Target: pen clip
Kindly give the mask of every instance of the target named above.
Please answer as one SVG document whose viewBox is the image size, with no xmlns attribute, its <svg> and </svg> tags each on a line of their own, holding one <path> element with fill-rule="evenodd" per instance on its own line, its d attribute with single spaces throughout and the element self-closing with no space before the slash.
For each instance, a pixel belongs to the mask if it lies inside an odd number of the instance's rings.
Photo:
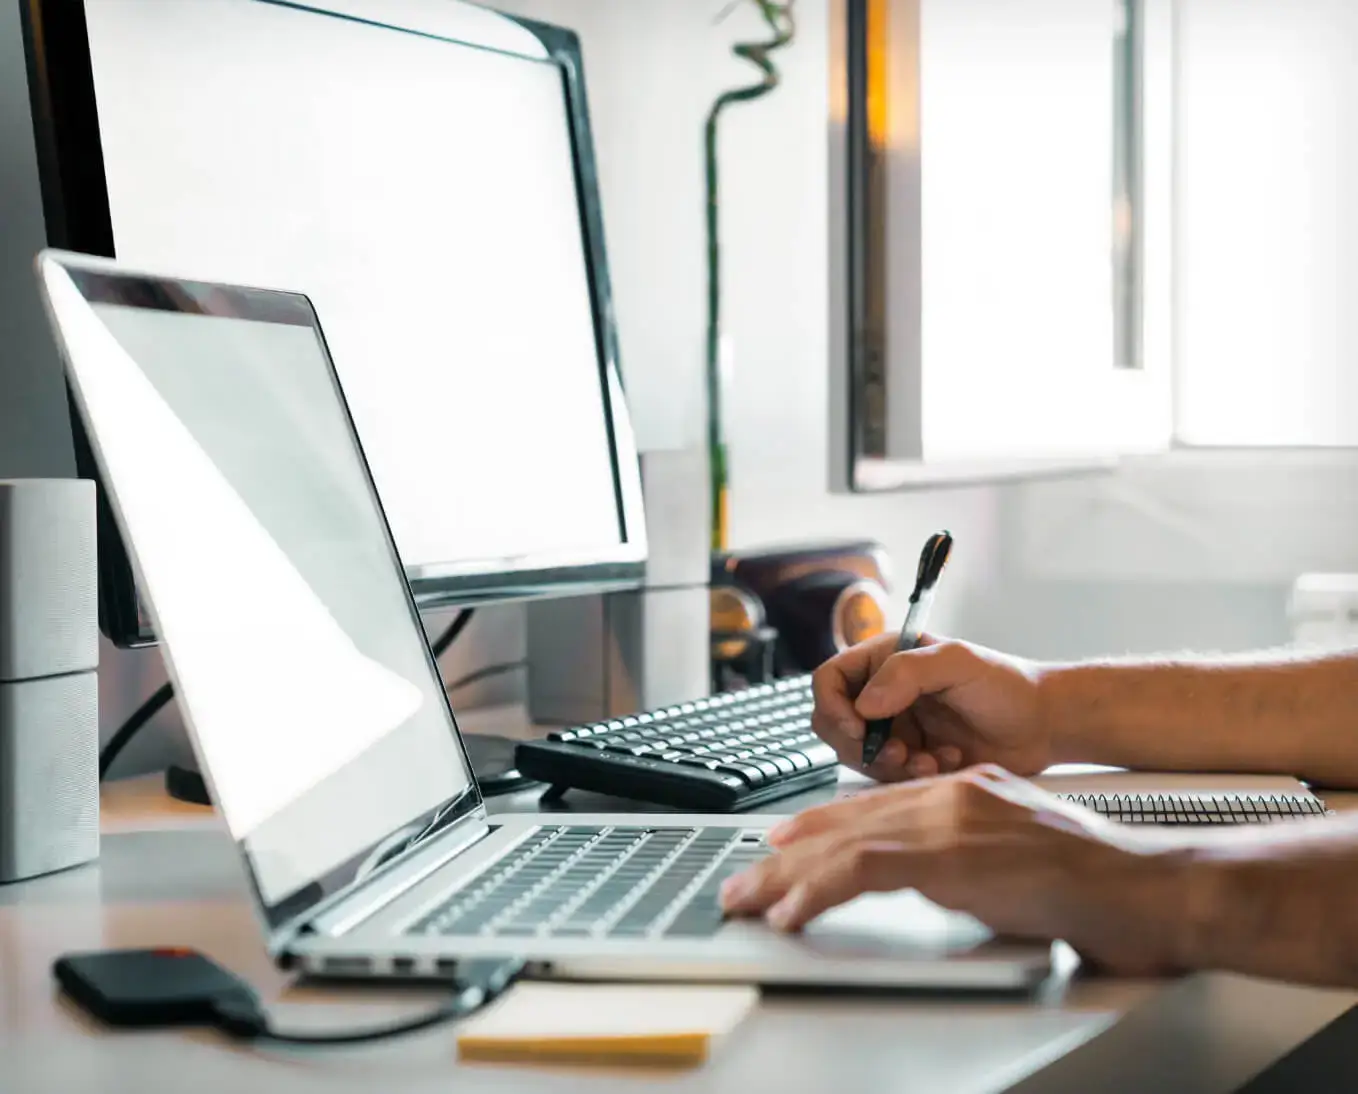
<svg viewBox="0 0 1358 1094">
<path fill-rule="evenodd" d="M 932 590 L 948 560 L 952 545 L 953 539 L 949 532 L 944 531 L 930 536 L 925 545 L 920 557 L 915 586 L 910 598 L 911 603 L 917 602 L 922 594 Z"/>
</svg>

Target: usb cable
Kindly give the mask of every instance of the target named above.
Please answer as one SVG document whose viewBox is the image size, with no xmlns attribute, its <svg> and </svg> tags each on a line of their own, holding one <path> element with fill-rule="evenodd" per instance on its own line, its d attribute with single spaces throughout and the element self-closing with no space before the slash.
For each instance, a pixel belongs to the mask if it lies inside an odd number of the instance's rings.
<svg viewBox="0 0 1358 1094">
<path fill-rule="evenodd" d="M 419 1031 L 467 1017 L 489 1004 L 519 978 L 526 964 L 521 960 L 492 958 L 459 963 L 452 996 L 438 1008 L 410 1020 L 362 1030 L 307 1033 L 283 1031 L 273 1028 L 257 997 L 247 992 L 231 992 L 214 998 L 212 1006 L 215 1027 L 235 1039 L 246 1041 L 266 1040 L 286 1044 L 309 1045 L 345 1045 L 372 1042 Z"/>
</svg>

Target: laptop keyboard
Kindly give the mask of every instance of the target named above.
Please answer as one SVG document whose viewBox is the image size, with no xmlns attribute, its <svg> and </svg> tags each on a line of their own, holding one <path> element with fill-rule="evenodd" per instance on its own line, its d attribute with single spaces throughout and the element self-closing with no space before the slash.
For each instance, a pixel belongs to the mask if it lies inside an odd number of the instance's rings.
<svg viewBox="0 0 1358 1094">
<path fill-rule="evenodd" d="M 409 931 L 420 935 L 520 938 L 701 938 L 715 934 L 723 922 L 717 893 L 724 879 L 746 868 L 769 852 L 761 833 L 726 828 L 598 827 L 562 826 L 542 828 L 418 920 Z"/>
</svg>

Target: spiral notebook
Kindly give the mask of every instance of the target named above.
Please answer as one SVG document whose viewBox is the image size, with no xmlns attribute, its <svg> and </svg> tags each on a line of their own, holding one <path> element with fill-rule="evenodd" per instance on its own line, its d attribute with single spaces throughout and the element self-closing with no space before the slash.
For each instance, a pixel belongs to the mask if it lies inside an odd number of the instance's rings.
<svg viewBox="0 0 1358 1094">
<path fill-rule="evenodd" d="M 1284 776 L 1255 776 L 1135 773 L 1108 768 L 1072 767 L 1051 770 L 1034 781 L 1060 796 L 1120 822 L 1171 825 L 1254 824 L 1327 815 L 1324 801 L 1296 779 Z"/>
<path fill-rule="evenodd" d="M 1295 778 L 1283 776 L 1171 774 L 1136 772 L 1091 765 L 1066 765 L 1047 770 L 1033 781 L 1060 797 L 1120 822 L 1166 825 L 1208 825 L 1255 824 L 1329 814 L 1323 800 Z M 850 797 L 875 784 L 852 778 L 841 781 L 838 797 Z"/>
</svg>

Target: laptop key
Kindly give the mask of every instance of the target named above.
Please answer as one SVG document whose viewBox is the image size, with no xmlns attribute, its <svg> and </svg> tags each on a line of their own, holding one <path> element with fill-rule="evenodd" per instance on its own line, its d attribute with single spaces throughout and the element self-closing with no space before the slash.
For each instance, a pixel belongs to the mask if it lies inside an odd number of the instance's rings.
<svg viewBox="0 0 1358 1094">
<path fill-rule="evenodd" d="M 702 885 L 665 930 L 664 938 L 694 938 L 709 937 L 717 932 L 725 919 L 719 903 L 720 888 L 725 879 L 742 871 L 771 852 L 766 845 L 753 842 L 742 842 L 728 854 L 704 881 Z"/>
</svg>

